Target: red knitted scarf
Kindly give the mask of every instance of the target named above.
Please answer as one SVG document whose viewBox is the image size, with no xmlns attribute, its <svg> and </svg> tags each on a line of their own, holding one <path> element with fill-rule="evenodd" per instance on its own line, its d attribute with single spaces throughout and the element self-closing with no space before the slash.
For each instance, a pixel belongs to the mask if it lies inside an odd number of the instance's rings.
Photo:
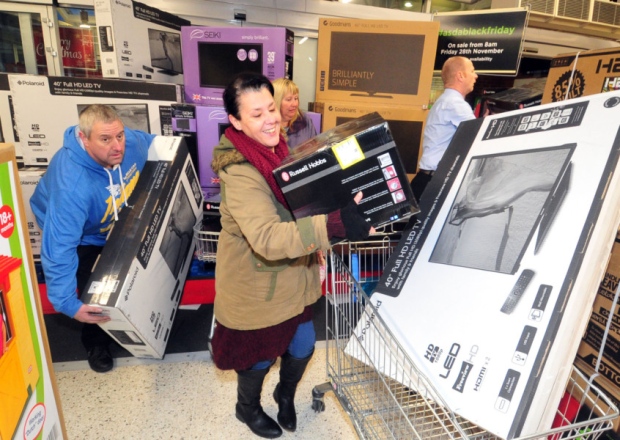
<svg viewBox="0 0 620 440">
<path fill-rule="evenodd" d="M 283 194 L 275 179 L 272 171 L 280 165 L 282 161 L 289 153 L 288 147 L 281 133 L 280 140 L 273 152 L 267 147 L 250 138 L 247 135 L 231 126 L 225 130 L 225 135 L 232 143 L 235 147 L 260 173 L 264 177 L 278 201 L 288 209 L 290 209 Z"/>
</svg>

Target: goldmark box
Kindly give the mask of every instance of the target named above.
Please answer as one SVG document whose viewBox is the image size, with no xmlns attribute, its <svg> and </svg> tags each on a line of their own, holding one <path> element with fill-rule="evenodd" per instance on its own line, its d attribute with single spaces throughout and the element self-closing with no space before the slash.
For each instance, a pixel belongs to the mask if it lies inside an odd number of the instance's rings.
<svg viewBox="0 0 620 440">
<path fill-rule="evenodd" d="M 127 127 L 161 135 L 172 135 L 171 112 L 171 105 L 182 100 L 182 87 L 174 84 L 162 84 L 112 79 L 58 77 L 50 77 L 35 75 L 9 75 L 9 80 L 15 116 L 15 122 L 22 144 L 24 164 L 28 166 L 44 166 L 48 165 L 54 153 L 62 147 L 64 132 L 67 127 L 77 124 L 79 113 L 83 108 L 91 104 L 105 104 L 114 108 Z"/>
<path fill-rule="evenodd" d="M 94 4 L 103 77 L 132 79 L 183 84 L 183 66 L 181 52 L 181 27 L 191 25 L 189 21 L 142 3 L 129 0 L 94 0 Z"/>
<path fill-rule="evenodd" d="M 351 120 L 370 113 L 376 112 L 387 121 L 391 134 L 395 142 L 407 174 L 416 174 L 422 146 L 422 137 L 428 110 L 420 108 L 413 108 L 409 106 L 393 106 L 335 102 L 315 102 L 314 107 L 315 111 L 321 112 L 323 120 L 323 131 L 328 130 Z"/>
<path fill-rule="evenodd" d="M 363 191 L 363 197 L 358 206 L 360 211 L 368 223 L 375 227 L 408 217 L 420 211 L 408 181 L 405 169 L 387 123 L 378 113 L 371 113 L 329 130 L 298 146 L 273 173 L 292 211 L 296 218 L 329 213 L 345 207 L 359 191 Z"/>
<path fill-rule="evenodd" d="M 163 358 L 170 332 L 194 250 L 193 227 L 201 216 L 203 197 L 197 176 L 185 144 L 181 137 L 169 137 L 157 136 L 149 150 L 149 158 L 126 208 L 122 210 L 89 280 L 83 298 L 84 303 L 100 306 L 113 319 L 100 326 L 121 345 L 136 357 Z"/>
<path fill-rule="evenodd" d="M 423 22 L 334 18 L 319 18 L 316 96 L 316 101 L 344 101 L 364 103 L 421 106 L 428 105 L 440 26 L 438 22 Z"/>
</svg>

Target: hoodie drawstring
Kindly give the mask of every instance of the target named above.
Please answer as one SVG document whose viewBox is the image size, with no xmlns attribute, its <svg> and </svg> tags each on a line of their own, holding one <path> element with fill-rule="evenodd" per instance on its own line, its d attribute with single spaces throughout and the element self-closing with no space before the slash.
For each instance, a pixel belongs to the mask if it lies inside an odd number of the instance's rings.
<svg viewBox="0 0 620 440">
<path fill-rule="evenodd" d="M 108 168 L 104 168 L 107 173 L 109 177 L 110 191 L 112 198 L 112 203 L 114 214 L 115 221 L 118 221 L 118 209 L 116 205 L 116 201 L 113 181 L 111 172 Z M 127 206 L 127 199 L 124 182 L 122 175 L 122 171 L 120 165 L 113 167 L 118 169 L 120 183 L 122 191 L 123 197 L 123 201 Z"/>
</svg>

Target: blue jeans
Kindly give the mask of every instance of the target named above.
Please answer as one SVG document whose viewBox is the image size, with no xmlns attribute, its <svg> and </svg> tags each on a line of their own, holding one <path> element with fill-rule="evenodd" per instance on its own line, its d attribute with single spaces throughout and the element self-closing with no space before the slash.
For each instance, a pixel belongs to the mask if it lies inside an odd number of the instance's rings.
<svg viewBox="0 0 620 440">
<path fill-rule="evenodd" d="M 287 349 L 287 351 L 292 358 L 302 359 L 306 358 L 312 354 L 316 340 L 316 336 L 313 321 L 309 321 L 299 325 Z M 271 359 L 269 360 L 259 361 L 251 367 L 251 370 L 261 370 L 269 368 L 275 361 L 275 359 Z"/>
</svg>

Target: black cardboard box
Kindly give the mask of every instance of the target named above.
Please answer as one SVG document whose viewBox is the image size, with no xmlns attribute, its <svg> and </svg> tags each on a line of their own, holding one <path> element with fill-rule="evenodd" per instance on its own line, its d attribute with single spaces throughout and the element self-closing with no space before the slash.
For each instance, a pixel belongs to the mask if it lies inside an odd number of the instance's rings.
<svg viewBox="0 0 620 440">
<path fill-rule="evenodd" d="M 405 169 L 387 123 L 378 113 L 374 112 L 335 127 L 298 146 L 273 173 L 285 196 L 290 208 L 296 218 L 329 213 L 342 208 L 348 204 L 359 191 L 363 191 L 363 198 L 359 204 L 359 208 L 368 223 L 375 227 L 390 223 L 417 213 L 419 209 L 411 189 Z"/>
<path fill-rule="evenodd" d="M 163 358 L 174 318 L 194 251 L 193 228 L 202 216 L 203 196 L 195 170 L 183 138 L 179 137 L 157 136 L 150 147 L 148 159 L 126 207 L 122 210 L 109 235 L 105 246 L 94 268 L 82 298 L 84 303 L 102 307 L 112 319 L 100 326 L 122 346 L 136 357 L 153 358 Z"/>
</svg>

